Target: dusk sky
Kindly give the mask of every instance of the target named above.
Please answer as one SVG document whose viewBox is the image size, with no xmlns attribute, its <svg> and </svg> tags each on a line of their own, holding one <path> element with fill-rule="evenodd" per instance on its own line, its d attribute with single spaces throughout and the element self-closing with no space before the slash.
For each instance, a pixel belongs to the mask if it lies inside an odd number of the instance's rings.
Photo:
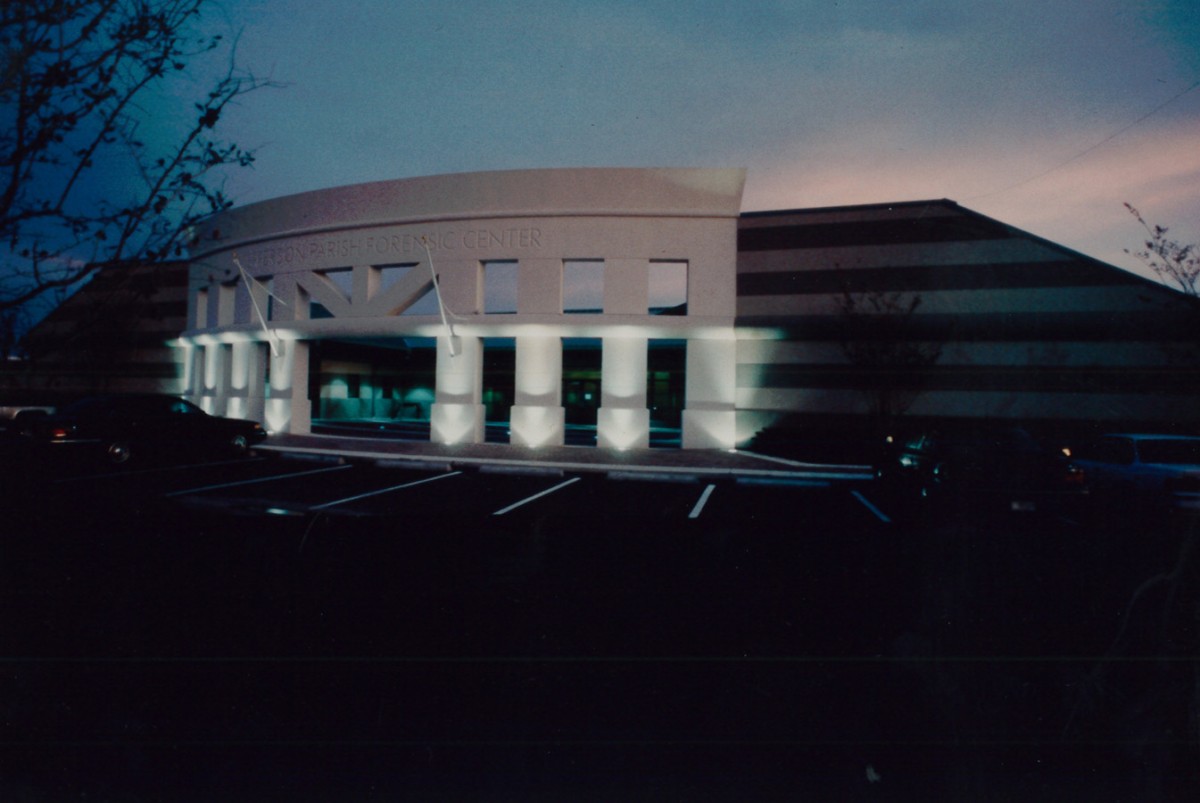
<svg viewBox="0 0 1200 803">
<path fill-rule="evenodd" d="M 486 2 L 345 0 L 335 3 L 260 1 L 228 3 L 218 24 L 242 30 L 237 60 L 256 74 L 288 85 L 251 94 L 223 122 L 226 137 L 258 150 L 256 166 L 233 174 L 226 187 L 238 204 L 351 183 L 466 171 L 582 166 L 748 167 L 744 211 L 944 198 L 1115 264 L 1135 267 L 1122 248 L 1139 246 L 1141 230 L 1121 205 L 1128 200 L 1184 241 L 1200 240 L 1200 4 L 1192 0 L 1004 0 L 1000 2 L 859 0 L 740 2 L 641 0 Z"/>
</svg>

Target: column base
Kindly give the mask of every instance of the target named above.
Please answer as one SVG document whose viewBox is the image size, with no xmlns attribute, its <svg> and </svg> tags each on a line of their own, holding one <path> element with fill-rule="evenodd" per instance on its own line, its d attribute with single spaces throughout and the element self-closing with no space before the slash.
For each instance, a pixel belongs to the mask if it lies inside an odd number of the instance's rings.
<svg viewBox="0 0 1200 803">
<path fill-rule="evenodd" d="M 736 410 L 696 410 L 684 409 L 682 416 L 683 429 L 682 434 L 682 447 L 688 449 L 731 449 L 736 447 L 737 440 L 736 425 Z"/>
<path fill-rule="evenodd" d="M 449 445 L 464 443 L 482 443 L 485 439 L 485 408 L 482 404 L 440 403 L 435 402 L 431 407 L 431 442 Z"/>
<path fill-rule="evenodd" d="M 510 443 L 534 448 L 545 446 L 563 445 L 565 441 L 565 412 L 562 406 L 525 406 L 520 405 L 511 407 L 510 416 Z"/>
<path fill-rule="evenodd" d="M 264 411 L 262 422 L 269 432 L 297 434 L 309 434 L 311 430 L 311 403 L 308 399 L 299 400 L 283 397 L 281 398 L 266 398 L 264 405 Z"/>
<path fill-rule="evenodd" d="M 597 444 L 600 448 L 621 449 L 649 448 L 650 415 L 649 409 L 600 407 L 598 411 L 597 428 Z"/>
<path fill-rule="evenodd" d="M 235 396 L 228 397 L 224 415 L 233 418 L 263 422 L 265 418 L 265 412 L 266 398 L 261 396 Z"/>
</svg>

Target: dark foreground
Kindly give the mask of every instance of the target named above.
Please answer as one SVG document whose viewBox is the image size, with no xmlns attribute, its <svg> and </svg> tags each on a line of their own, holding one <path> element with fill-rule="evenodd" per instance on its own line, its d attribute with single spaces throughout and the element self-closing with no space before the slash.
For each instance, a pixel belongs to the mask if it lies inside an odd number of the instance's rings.
<svg viewBox="0 0 1200 803">
<path fill-rule="evenodd" d="M 432 483 L 420 495 L 322 513 L 295 502 L 337 483 L 411 480 L 356 468 L 323 477 L 283 506 L 275 496 L 167 495 L 183 481 L 178 473 L 63 483 L 10 472 L 3 539 L 0 800 L 1192 800 L 1199 790 L 1196 534 L 1192 521 L 1104 515 L 1084 521 L 985 514 L 970 505 L 881 519 L 854 500 L 853 490 L 894 514 L 869 485 L 719 486 L 704 514 L 689 519 L 695 489 L 672 483 L 618 483 L 591 478 L 500 517 L 492 499 L 543 480 L 474 476 Z"/>
</svg>

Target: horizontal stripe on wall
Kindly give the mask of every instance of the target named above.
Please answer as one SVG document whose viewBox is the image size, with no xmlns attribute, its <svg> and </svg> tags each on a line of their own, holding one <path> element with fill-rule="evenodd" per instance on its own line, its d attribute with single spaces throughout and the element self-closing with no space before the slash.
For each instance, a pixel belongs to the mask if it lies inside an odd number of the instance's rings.
<svg viewBox="0 0 1200 803">
<path fill-rule="evenodd" d="M 1172 368 L 1089 368 L 982 366 L 933 366 L 917 369 L 871 368 L 841 365 L 770 365 L 743 364 L 736 367 L 738 388 L 834 388 L 865 390 L 880 387 L 915 389 L 929 392 L 950 391 L 1089 393 L 1162 393 L 1175 394 L 1200 393 L 1200 367 L 1183 370 Z"/>
<path fill-rule="evenodd" d="M 944 344 L 938 365 L 1001 365 L 1016 366 L 1029 365 L 1081 367 L 1136 365 L 1142 367 L 1175 365 L 1180 355 L 1180 349 L 1167 347 L 1160 343 L 1137 342 L 1011 341 L 977 341 L 967 343 L 959 342 Z M 826 341 L 766 340 L 738 339 L 737 358 L 738 363 L 832 365 L 847 364 L 844 344 Z M 1200 358 L 1200 343 L 1194 351 Z"/>
<path fill-rule="evenodd" d="M 792 295 L 817 293 L 866 292 L 1009 289 L 1026 288 L 1064 288 L 1076 286 L 1132 286 L 1146 284 L 1145 280 L 1124 272 L 1082 262 L 1028 262 L 1022 263 L 972 265 L 968 264 L 901 266 L 847 270 L 835 269 L 797 270 L 782 272 L 738 273 L 737 290 L 739 296 Z"/>
<path fill-rule="evenodd" d="M 85 335 L 56 337 L 52 334 L 28 340 L 27 346 L 34 355 L 49 353 L 86 351 L 94 356 L 98 351 L 119 349 L 164 350 L 169 348 L 168 341 L 178 338 L 178 330 L 173 331 L 155 330 L 142 332 L 90 332 Z"/>
<path fill-rule="evenodd" d="M 1051 313 L 1029 312 L 960 314 L 916 314 L 904 323 L 904 331 L 913 340 L 1015 341 L 1020 340 L 1096 341 L 1125 340 L 1195 343 L 1196 320 L 1178 312 L 1065 312 Z M 774 329 L 781 340 L 818 340 L 839 342 L 863 339 L 893 338 L 895 329 L 888 327 L 881 327 L 862 317 L 840 315 L 774 316 L 738 316 L 735 326 Z"/>
<path fill-rule="evenodd" d="M 159 379 L 181 377 L 183 368 L 180 362 L 144 362 L 115 364 L 101 366 L 72 364 L 64 362 L 48 362 L 26 367 L 20 372 L 8 372 L 7 376 L 19 377 L 23 381 L 30 381 L 42 377 L 58 377 L 63 383 L 86 381 L 108 378 Z"/>
<path fill-rule="evenodd" d="M 973 418 L 1003 418 L 1023 420 L 1047 419 L 1085 421 L 1111 420 L 1122 421 L 1162 421 L 1174 426 L 1200 423 L 1200 409 L 1191 395 L 1145 394 L 1078 394 L 949 391 L 938 393 L 920 393 L 904 415 Z M 812 390 L 739 389 L 737 396 L 738 408 L 748 420 L 761 422 L 784 414 L 790 418 L 817 413 L 843 415 L 869 413 L 869 394 L 845 390 Z"/>
<path fill-rule="evenodd" d="M 871 302 L 904 304 L 919 300 L 919 315 L 945 315 L 966 316 L 980 314 L 1042 313 L 1046 314 L 1098 312 L 1116 315 L 1132 312 L 1170 310 L 1170 306 L 1139 292 L 1132 292 L 1126 287 L 1094 286 L 1093 287 L 995 289 L 983 291 L 969 290 L 942 290 L 911 293 L 868 294 L 853 297 L 858 308 L 852 317 L 870 317 Z M 737 311 L 742 316 L 765 315 L 788 315 L 803 316 L 837 314 L 844 315 L 845 294 L 827 294 L 742 296 L 738 298 Z M 904 318 L 899 313 L 881 313 L 882 318 Z"/>
<path fill-rule="evenodd" d="M 1013 236 L 1008 229 L 986 220 L 963 216 L 886 220 L 800 225 L 790 225 L 738 228 L 738 251 L 790 250 L 795 249 L 903 243 L 944 242 L 1007 238 Z"/>
<path fill-rule="evenodd" d="M 186 304 L 182 301 L 157 301 L 123 302 L 119 301 L 110 305 L 102 302 L 66 304 L 55 310 L 46 320 L 50 322 L 92 320 L 110 317 L 119 321 L 135 316 L 139 319 L 164 320 L 171 318 L 182 320 L 186 317 Z"/>
<path fill-rule="evenodd" d="M 88 284 L 89 289 L 106 289 L 125 286 L 140 289 L 151 287 L 166 287 L 187 286 L 189 277 L 186 263 L 168 263 L 166 264 L 141 266 L 134 268 L 112 268 L 102 270 L 96 273 Z"/>
</svg>

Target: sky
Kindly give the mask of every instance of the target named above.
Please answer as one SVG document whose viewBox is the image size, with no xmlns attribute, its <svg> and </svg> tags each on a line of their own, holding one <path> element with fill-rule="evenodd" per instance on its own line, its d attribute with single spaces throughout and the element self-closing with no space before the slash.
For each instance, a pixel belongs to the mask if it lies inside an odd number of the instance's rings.
<svg viewBox="0 0 1200 803">
<path fill-rule="evenodd" d="M 418 0 L 227 0 L 206 22 L 238 32 L 237 62 L 255 74 L 286 85 L 251 93 L 221 121 L 226 138 L 257 150 L 254 168 L 232 173 L 225 187 L 237 204 L 359 182 L 469 171 L 564 167 L 745 167 L 744 211 L 950 198 L 966 207 L 1113 264 L 1140 269 L 1124 249 L 1140 246 L 1142 230 L 1122 205 L 1126 201 L 1185 241 L 1200 241 L 1200 4 L 1192 0 L 823 0 L 700 0 L 513 0 L 509 2 Z"/>
</svg>

